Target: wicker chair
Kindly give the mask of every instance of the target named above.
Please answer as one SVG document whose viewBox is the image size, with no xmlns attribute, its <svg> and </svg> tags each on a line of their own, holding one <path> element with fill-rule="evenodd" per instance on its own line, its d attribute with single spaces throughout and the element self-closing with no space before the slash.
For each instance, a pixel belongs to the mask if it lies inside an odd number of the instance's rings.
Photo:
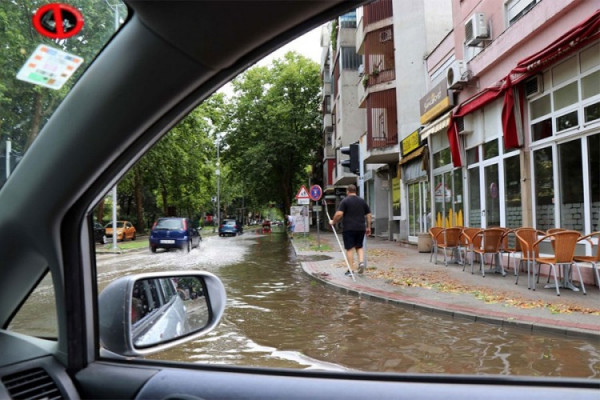
<svg viewBox="0 0 600 400">
<path fill-rule="evenodd" d="M 519 277 L 518 270 L 520 270 L 522 263 L 526 261 L 527 267 L 528 289 L 531 289 L 532 285 L 531 275 L 534 272 L 532 267 L 538 254 L 533 251 L 533 246 L 540 236 L 545 236 L 545 232 L 528 227 L 515 229 L 515 234 L 521 250 L 521 256 L 518 267 L 516 271 L 517 272 L 515 284 L 518 284 Z"/>
<path fill-rule="evenodd" d="M 515 235 L 516 229 L 504 228 L 505 230 L 501 240 L 500 254 L 507 254 L 508 256 L 507 266 L 510 268 L 511 255 L 513 259 L 513 265 L 514 275 L 517 276 L 519 271 L 516 266 L 516 254 L 521 252 L 520 244 Z"/>
<path fill-rule="evenodd" d="M 544 236 L 536 241 L 533 245 L 534 252 L 539 253 L 539 245 L 545 240 L 553 240 L 554 256 L 550 257 L 545 257 L 535 256 L 535 262 L 538 266 L 538 281 L 541 265 L 546 264 L 550 266 L 549 274 L 552 273 L 554 277 L 555 287 L 557 295 L 560 296 L 559 284 L 558 280 L 557 267 L 562 266 L 575 266 L 578 272 L 582 291 L 586 294 L 585 288 L 578 264 L 574 262 L 574 256 L 577 243 L 581 237 L 579 231 L 567 230 L 552 233 Z M 564 279 L 567 280 L 569 276 L 568 272 L 564 271 Z M 532 289 L 535 290 L 535 281 Z M 535 276 L 535 268 L 534 270 L 534 278 Z"/>
<path fill-rule="evenodd" d="M 591 244 L 593 250 L 593 244 L 591 239 L 596 236 L 598 237 L 598 242 L 596 245 L 596 255 L 586 256 L 576 255 L 573 257 L 574 261 L 579 262 L 586 262 L 591 264 L 594 273 L 594 277 L 597 285 L 600 290 L 600 276 L 597 264 L 600 264 L 600 231 L 594 232 L 580 238 L 579 241 L 587 240 Z"/>
<path fill-rule="evenodd" d="M 444 249 L 444 262 L 445 266 L 448 266 L 447 250 L 455 250 L 459 251 L 459 259 L 460 257 L 460 236 L 463 228 L 455 227 L 446 228 L 436 234 L 434 242 L 436 242 L 437 249 Z M 435 257 L 435 264 L 437 264 L 437 251 Z"/>
<path fill-rule="evenodd" d="M 500 257 L 500 249 L 503 235 L 505 231 L 503 228 L 487 228 L 475 235 L 474 239 L 481 236 L 482 244 L 481 248 L 473 248 L 473 252 L 480 255 L 480 264 L 482 276 L 485 277 L 485 255 L 489 254 L 493 255 L 490 264 L 490 267 L 495 259 L 500 266 L 502 275 L 505 276 L 506 274 L 504 271 Z"/>
<path fill-rule="evenodd" d="M 473 273 L 473 269 L 474 255 L 473 248 L 481 248 L 481 236 L 476 235 L 483 230 L 480 228 L 470 228 L 466 227 L 468 228 L 464 228 L 461 234 L 461 247 L 463 263 L 463 272 L 466 266 L 467 254 L 471 254 L 470 255 L 471 272 Z"/>
<path fill-rule="evenodd" d="M 438 250 L 437 241 L 443 239 L 438 237 L 438 234 L 443 231 L 444 228 L 440 227 L 432 227 L 429 229 L 429 233 L 432 239 L 432 250 L 430 256 L 430 261 L 431 263 L 435 254 L 436 260 L 437 258 L 437 252 Z"/>
</svg>

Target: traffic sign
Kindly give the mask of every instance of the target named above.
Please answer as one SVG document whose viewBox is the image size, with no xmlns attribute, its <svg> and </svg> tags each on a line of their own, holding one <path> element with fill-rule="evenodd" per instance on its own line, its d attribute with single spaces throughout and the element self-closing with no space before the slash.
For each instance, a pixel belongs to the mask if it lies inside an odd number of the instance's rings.
<svg viewBox="0 0 600 400">
<path fill-rule="evenodd" d="M 35 28 L 41 35 L 54 39 L 65 39 L 73 36 L 80 32 L 84 24 L 83 16 L 79 10 L 67 4 L 55 3 L 47 4 L 41 7 L 34 13 L 33 20 L 33 24 Z"/>
<path fill-rule="evenodd" d="M 309 193 L 310 199 L 312 199 L 314 201 L 319 201 L 322 196 L 322 190 L 320 186 L 318 185 L 312 185 L 310 189 L 310 195 Z"/>
<path fill-rule="evenodd" d="M 310 197 L 308 191 L 304 185 L 302 185 L 296 196 L 296 199 L 309 199 Z"/>
</svg>

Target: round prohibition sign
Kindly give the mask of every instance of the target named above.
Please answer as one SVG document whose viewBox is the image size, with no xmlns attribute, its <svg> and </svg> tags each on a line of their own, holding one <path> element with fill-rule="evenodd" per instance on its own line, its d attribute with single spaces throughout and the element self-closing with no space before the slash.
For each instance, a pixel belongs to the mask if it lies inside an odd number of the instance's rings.
<svg viewBox="0 0 600 400">
<path fill-rule="evenodd" d="M 309 192 L 309 197 L 314 201 L 319 201 L 322 195 L 322 190 L 320 186 L 318 185 L 312 185 Z"/>
<path fill-rule="evenodd" d="M 59 3 L 52 3 L 40 7 L 35 13 L 33 17 L 33 24 L 37 32 L 44 36 L 54 39 L 65 39 L 73 36 L 81 30 L 84 24 L 83 16 L 80 11 L 70 5 Z"/>
</svg>

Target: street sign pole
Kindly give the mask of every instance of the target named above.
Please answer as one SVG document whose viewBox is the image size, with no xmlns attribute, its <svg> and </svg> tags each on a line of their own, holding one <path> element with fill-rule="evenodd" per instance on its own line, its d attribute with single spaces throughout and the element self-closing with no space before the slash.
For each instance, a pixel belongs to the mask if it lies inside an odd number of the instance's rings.
<svg viewBox="0 0 600 400">
<path fill-rule="evenodd" d="M 320 250 L 320 226 L 319 215 L 320 207 L 317 202 L 321 199 L 322 195 L 322 190 L 320 186 L 318 185 L 314 185 L 312 186 L 311 186 L 309 195 L 312 200 L 315 201 L 316 205 L 314 206 L 316 210 L 317 228 L 317 237 L 318 249 Z"/>
</svg>

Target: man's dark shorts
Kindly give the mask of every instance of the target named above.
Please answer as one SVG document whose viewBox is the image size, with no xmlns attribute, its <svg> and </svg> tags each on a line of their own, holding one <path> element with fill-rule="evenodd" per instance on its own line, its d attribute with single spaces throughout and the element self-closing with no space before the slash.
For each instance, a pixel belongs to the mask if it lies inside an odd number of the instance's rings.
<svg viewBox="0 0 600 400">
<path fill-rule="evenodd" d="M 353 248 L 362 248 L 364 239 L 365 231 L 344 231 L 343 236 L 344 247 L 347 251 Z"/>
</svg>

